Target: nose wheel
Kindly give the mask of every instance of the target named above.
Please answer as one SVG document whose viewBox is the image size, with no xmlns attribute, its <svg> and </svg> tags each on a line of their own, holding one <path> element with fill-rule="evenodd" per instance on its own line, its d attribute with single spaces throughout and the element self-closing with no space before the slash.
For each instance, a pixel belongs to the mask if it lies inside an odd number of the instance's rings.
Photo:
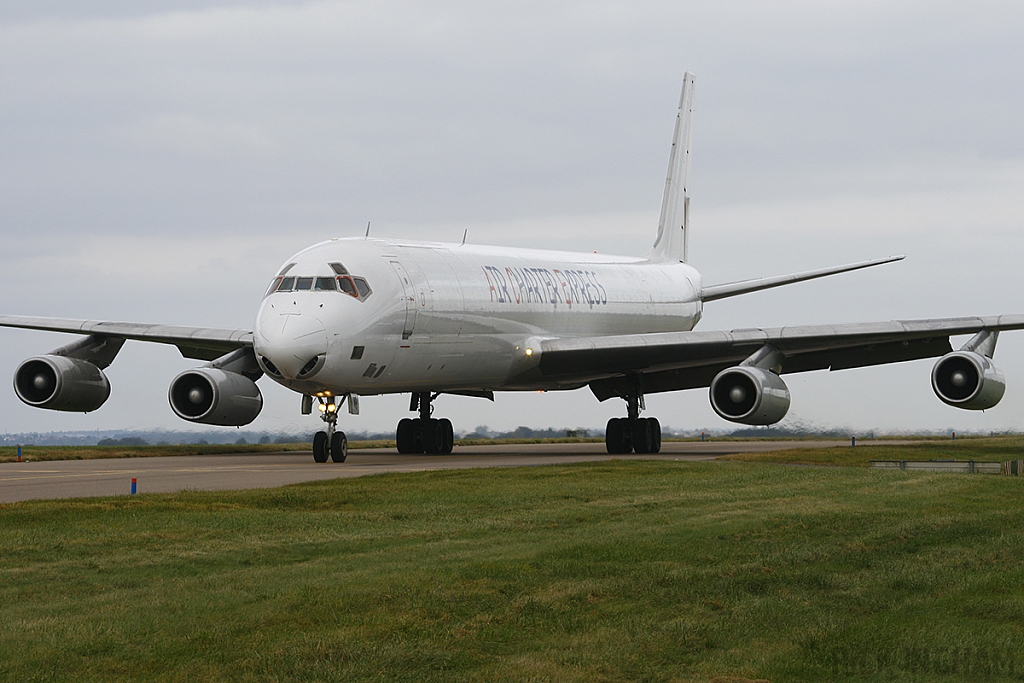
<svg viewBox="0 0 1024 683">
<path fill-rule="evenodd" d="M 432 410 L 431 404 L 436 395 L 432 396 L 427 392 L 417 392 L 412 395 L 410 410 L 419 411 L 420 417 L 412 419 L 404 418 L 398 424 L 396 432 L 396 443 L 399 453 L 408 454 L 426 453 L 431 454 L 449 454 L 453 451 L 454 440 L 453 425 L 447 418 L 435 419 L 430 417 Z"/>
<path fill-rule="evenodd" d="M 606 428 L 606 449 L 609 454 L 626 454 L 633 452 L 640 454 L 651 454 L 660 452 L 662 437 L 661 426 L 657 418 L 643 418 L 638 415 L 644 407 L 643 395 L 635 385 L 626 397 L 628 417 L 624 418 L 613 418 L 608 421 Z"/>
<path fill-rule="evenodd" d="M 314 460 L 319 463 L 326 463 L 329 457 L 333 462 L 342 463 L 347 459 L 348 447 L 347 438 L 344 432 L 336 430 L 338 417 L 338 405 L 333 397 L 327 399 L 320 398 L 318 407 L 321 413 L 321 418 L 327 425 L 326 431 L 319 431 L 314 436 L 312 445 Z"/>
</svg>

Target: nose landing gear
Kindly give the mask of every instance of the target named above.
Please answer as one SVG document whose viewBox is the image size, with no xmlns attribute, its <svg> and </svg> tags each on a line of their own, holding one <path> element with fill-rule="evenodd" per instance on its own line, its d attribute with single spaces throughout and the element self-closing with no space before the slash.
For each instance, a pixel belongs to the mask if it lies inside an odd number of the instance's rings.
<svg viewBox="0 0 1024 683">
<path fill-rule="evenodd" d="M 631 388 L 626 397 L 628 418 L 613 418 L 608 421 L 606 428 L 606 449 L 609 454 L 626 454 L 632 452 L 640 454 L 660 452 L 662 437 L 660 422 L 655 418 L 639 418 L 640 411 L 645 408 L 643 394 L 639 389 L 638 382 L 631 382 Z"/>
<path fill-rule="evenodd" d="M 419 417 L 414 419 L 404 418 L 398 424 L 396 432 L 396 443 L 399 453 L 408 454 L 418 453 L 437 454 L 450 454 L 453 449 L 454 436 L 452 423 L 447 418 L 437 419 L 431 418 L 432 402 L 438 395 L 427 392 L 417 392 L 412 394 L 410 411 L 419 411 Z"/>
<path fill-rule="evenodd" d="M 314 435 L 313 444 L 313 450 L 314 460 L 319 463 L 327 462 L 328 458 L 337 463 L 345 462 L 347 458 L 348 447 L 347 438 L 343 431 L 336 431 L 339 405 L 333 397 L 326 398 L 320 397 L 318 407 L 321 419 L 326 423 L 327 427 L 326 431 L 319 431 Z"/>
</svg>

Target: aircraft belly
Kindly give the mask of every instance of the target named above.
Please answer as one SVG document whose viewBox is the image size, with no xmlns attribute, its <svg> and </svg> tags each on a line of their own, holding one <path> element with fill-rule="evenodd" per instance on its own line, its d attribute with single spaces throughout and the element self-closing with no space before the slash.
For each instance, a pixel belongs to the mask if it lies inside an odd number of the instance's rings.
<svg viewBox="0 0 1024 683">
<path fill-rule="evenodd" d="M 493 336 L 473 336 L 425 337 L 419 339 L 413 338 L 404 342 L 395 352 L 392 363 L 384 373 L 372 383 L 367 383 L 366 389 L 371 389 L 376 393 L 382 393 L 427 390 L 438 391 L 454 389 L 488 389 L 497 386 L 507 377 L 514 347 Z"/>
</svg>

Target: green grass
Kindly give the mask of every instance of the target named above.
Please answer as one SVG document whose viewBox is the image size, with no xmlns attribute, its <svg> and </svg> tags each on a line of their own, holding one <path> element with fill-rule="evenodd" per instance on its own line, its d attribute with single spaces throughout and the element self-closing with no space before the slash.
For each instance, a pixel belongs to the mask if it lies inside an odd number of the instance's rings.
<svg viewBox="0 0 1024 683">
<path fill-rule="evenodd" d="M 1024 459 L 1024 436 L 1002 436 L 998 437 L 968 438 L 953 440 L 930 441 L 899 445 L 867 445 L 862 441 L 858 447 L 847 445 L 818 449 L 796 449 L 759 453 L 743 453 L 724 456 L 720 459 L 748 462 L 852 466 L 868 467 L 871 460 L 968 460 L 1001 462 Z"/>
<path fill-rule="evenodd" d="M 72 460 L 89 459 L 208 455 L 306 451 L 311 449 L 311 443 L 293 443 L 289 444 L 198 444 L 130 446 L 23 446 L 23 459 L 33 461 Z M 522 443 L 605 443 L 603 438 L 534 438 L 530 439 L 457 439 L 456 444 L 460 446 L 517 444 Z M 349 442 L 349 449 L 395 448 L 395 440 L 360 440 Z M 0 462 L 15 462 L 17 458 L 17 447 L 0 447 Z"/>
<path fill-rule="evenodd" d="M 1018 681 L 1024 678 L 1024 481 L 1016 478 L 893 472 L 851 468 L 793 468 L 751 464 L 647 461 L 376 476 L 244 492 L 178 494 L 0 505 L 0 680 L 361 681 L 929 681 Z"/>
<path fill-rule="evenodd" d="M 309 443 L 294 443 L 290 444 L 212 444 L 208 445 L 196 444 L 171 445 L 120 446 L 23 446 L 23 459 L 31 461 L 76 460 L 89 459 L 153 457 L 207 455 L 242 454 L 308 451 L 312 448 Z M 394 441 L 377 440 L 349 442 L 349 449 L 394 447 Z M 17 447 L 0 447 L 0 462 L 15 462 L 17 458 Z"/>
<path fill-rule="evenodd" d="M 311 443 L 293 443 L 289 444 L 203 444 L 124 446 L 23 446 L 23 459 L 33 461 L 179 456 L 198 455 L 240 454 L 278 452 L 310 451 Z M 457 439 L 455 443 L 459 446 L 558 443 L 604 443 L 603 437 L 558 437 L 560 438 Z M 364 449 L 395 448 L 395 440 L 362 440 L 349 442 L 349 449 Z M 810 436 L 806 437 L 763 437 L 741 438 L 723 437 L 715 438 L 715 442 L 730 441 L 818 440 L 822 437 Z M 0 447 L 0 462 L 14 462 L 17 458 L 17 447 Z M 665 442 L 684 441 L 700 441 L 696 438 L 666 438 Z M 791 452 L 787 451 L 783 459 L 769 460 L 775 462 L 788 462 L 792 460 Z M 851 463 L 832 463 L 837 464 L 866 464 L 866 460 L 862 463 L 855 457 Z M 1018 439 L 1017 443 L 1024 443 L 1024 437 L 1009 437 Z M 931 437 L 904 437 L 910 439 L 935 438 Z M 965 437 L 962 441 L 967 442 L 975 437 Z M 764 460 L 756 454 L 753 459 Z"/>
<path fill-rule="evenodd" d="M 309 444 L 228 444 L 194 445 L 181 445 L 111 446 L 23 446 L 23 459 L 31 461 L 43 461 L 118 458 L 153 457 L 225 454 L 309 450 Z M 0 462 L 15 462 L 17 458 L 17 447 L 0 447 Z"/>
</svg>

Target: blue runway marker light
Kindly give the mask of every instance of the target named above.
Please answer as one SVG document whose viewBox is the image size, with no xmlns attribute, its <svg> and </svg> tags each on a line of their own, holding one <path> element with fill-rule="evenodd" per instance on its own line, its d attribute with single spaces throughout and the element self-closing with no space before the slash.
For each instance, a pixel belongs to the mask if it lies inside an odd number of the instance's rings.
<svg viewBox="0 0 1024 683">
<path fill-rule="evenodd" d="M 22 462 L 22 446 L 18 444 L 17 449 L 17 462 Z"/>
<path fill-rule="evenodd" d="M 137 491 L 137 480 L 136 478 L 132 478 L 131 483 L 131 495 L 136 495 Z"/>
<path fill-rule="evenodd" d="M 854 447 L 856 446 L 856 437 L 854 436 L 855 437 L 851 437 L 851 446 Z"/>
</svg>

